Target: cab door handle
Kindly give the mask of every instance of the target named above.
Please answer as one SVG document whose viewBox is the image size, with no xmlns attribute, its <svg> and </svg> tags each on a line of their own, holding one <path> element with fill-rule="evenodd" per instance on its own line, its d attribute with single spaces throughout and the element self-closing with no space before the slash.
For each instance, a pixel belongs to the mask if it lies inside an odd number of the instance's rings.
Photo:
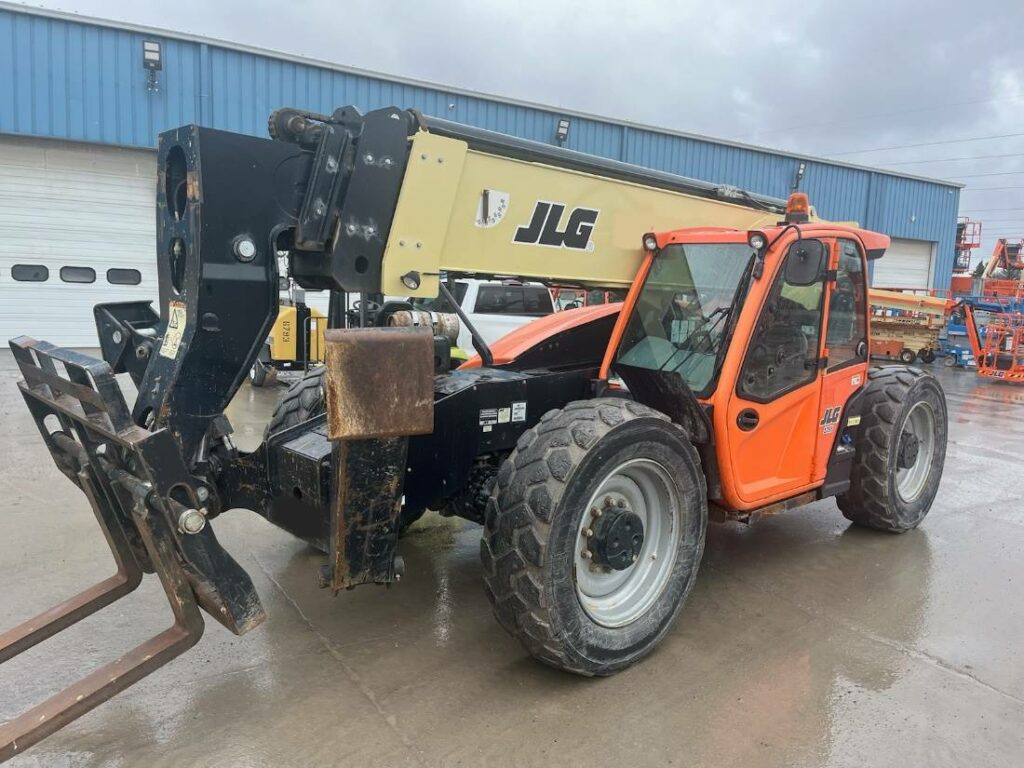
<svg viewBox="0 0 1024 768">
<path fill-rule="evenodd" d="M 759 424 L 759 414 L 754 410 L 749 408 L 741 411 L 737 416 L 737 426 L 743 431 L 751 431 Z"/>
</svg>

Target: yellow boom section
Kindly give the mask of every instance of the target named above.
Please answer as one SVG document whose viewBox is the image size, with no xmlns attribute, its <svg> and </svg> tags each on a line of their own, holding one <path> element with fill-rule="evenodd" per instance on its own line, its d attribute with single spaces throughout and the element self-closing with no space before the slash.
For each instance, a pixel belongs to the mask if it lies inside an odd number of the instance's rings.
<svg viewBox="0 0 1024 768">
<path fill-rule="evenodd" d="M 641 238 L 644 232 L 695 226 L 709 226 L 748 229 L 775 224 L 781 215 L 749 207 L 468 149 L 466 142 L 421 131 L 412 138 L 412 149 L 383 259 L 382 290 L 386 294 L 432 297 L 438 294 L 438 274 L 443 271 L 524 277 L 599 286 L 624 287 L 631 283 L 642 259 Z M 415 271 L 422 281 L 417 289 L 409 289 L 401 277 Z"/>
</svg>

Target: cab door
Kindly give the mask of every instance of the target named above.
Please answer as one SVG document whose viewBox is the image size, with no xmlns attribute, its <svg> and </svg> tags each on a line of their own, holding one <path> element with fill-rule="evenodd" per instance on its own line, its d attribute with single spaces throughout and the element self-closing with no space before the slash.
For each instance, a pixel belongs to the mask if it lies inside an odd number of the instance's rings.
<svg viewBox="0 0 1024 768">
<path fill-rule="evenodd" d="M 867 309 L 868 305 L 865 255 L 858 242 L 848 238 L 838 238 L 830 242 L 831 254 L 826 292 L 827 299 L 825 347 L 823 352 L 826 368 L 822 380 L 820 413 L 821 417 L 816 434 L 813 479 L 817 482 L 824 480 L 835 441 L 847 419 L 845 406 L 851 395 L 865 385 L 868 366 Z"/>
<path fill-rule="evenodd" d="M 820 416 L 826 298 L 826 265 L 833 246 L 831 240 L 812 240 L 820 266 L 820 276 L 809 284 L 795 284 L 788 281 L 786 262 L 806 255 L 809 241 L 805 239 L 791 245 L 756 319 L 727 409 L 724 431 L 728 447 L 719 446 L 724 501 L 740 509 L 750 509 L 797 494 L 813 485 Z"/>
</svg>

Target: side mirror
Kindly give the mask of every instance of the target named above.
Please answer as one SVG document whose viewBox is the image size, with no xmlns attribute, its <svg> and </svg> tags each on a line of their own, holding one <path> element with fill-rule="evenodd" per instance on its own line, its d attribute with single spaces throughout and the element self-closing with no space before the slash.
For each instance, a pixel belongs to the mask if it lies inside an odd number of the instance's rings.
<svg viewBox="0 0 1024 768">
<path fill-rule="evenodd" d="M 786 260 L 784 278 L 790 284 L 796 286 L 809 286 L 820 280 L 825 266 L 827 253 L 823 243 L 818 240 L 799 240 L 790 246 Z"/>
</svg>

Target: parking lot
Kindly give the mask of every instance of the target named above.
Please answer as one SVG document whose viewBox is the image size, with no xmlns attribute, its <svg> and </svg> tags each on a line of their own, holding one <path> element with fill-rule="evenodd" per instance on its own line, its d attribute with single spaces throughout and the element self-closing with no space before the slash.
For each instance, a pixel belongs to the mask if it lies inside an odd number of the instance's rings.
<svg viewBox="0 0 1024 768">
<path fill-rule="evenodd" d="M 317 765 L 476 765 L 480 764 L 756 766 L 1011 766 L 1024 762 L 1024 670 L 1018 648 L 1024 625 L 1018 592 L 1024 584 L 1024 487 L 1020 484 L 1019 459 L 1024 450 L 1024 389 L 981 383 L 973 373 L 935 368 L 948 393 L 951 429 L 944 479 L 934 508 L 920 529 L 899 537 L 849 527 L 831 499 L 748 527 L 730 523 L 710 529 L 700 578 L 679 623 L 649 659 L 617 676 L 599 681 L 578 678 L 540 666 L 494 622 L 480 583 L 477 526 L 428 514 L 403 540 L 407 577 L 394 589 L 363 587 L 335 598 L 315 586 L 319 554 L 248 512 L 234 510 L 215 521 L 218 537 L 253 577 L 270 619 L 246 637 L 235 637 L 212 622 L 198 647 L 13 761 L 12 766 Z M 0 372 L 3 468 L 0 474 L 0 578 L 5 586 L 0 620 L 9 627 L 110 572 L 106 547 L 82 496 L 54 467 L 15 388 L 16 373 L 8 355 Z M 168 606 L 152 577 L 134 595 L 2 667 L 0 721 L 7 718 L 164 626 Z M 242 446 L 257 442 L 278 392 L 244 386 L 229 412 Z"/>
</svg>

